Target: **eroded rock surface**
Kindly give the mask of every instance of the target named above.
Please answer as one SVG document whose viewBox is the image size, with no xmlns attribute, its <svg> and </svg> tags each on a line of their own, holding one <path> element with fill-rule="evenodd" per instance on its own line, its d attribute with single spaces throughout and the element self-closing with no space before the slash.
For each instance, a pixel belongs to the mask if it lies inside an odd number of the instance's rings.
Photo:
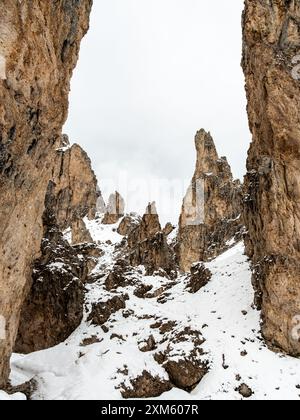
<svg viewBox="0 0 300 420">
<path fill-rule="evenodd" d="M 50 185 L 46 203 L 46 210 L 43 217 L 45 229 L 44 236 L 41 247 L 41 257 L 35 262 L 32 277 L 32 283 L 26 299 L 22 306 L 18 334 L 14 351 L 20 353 L 28 353 L 52 347 L 64 341 L 79 325 L 83 317 L 84 284 L 89 273 L 84 259 L 79 257 L 77 250 L 65 240 L 56 223 L 56 218 L 53 213 L 53 197 Z"/>
<path fill-rule="evenodd" d="M 9 372 L 9 359 L 17 333 L 20 310 L 28 288 L 33 260 L 38 256 L 43 233 L 42 218 L 46 191 L 52 172 L 57 149 L 60 145 L 61 131 L 67 115 L 70 79 L 78 57 L 79 47 L 81 39 L 88 29 L 92 0 L 64 0 L 35 2 L 3 0 L 0 4 L 0 98 L 0 194 L 1 198 L 0 219 L 0 312 L 6 323 L 6 338 L 0 341 L 0 387 L 6 384 Z"/>
<path fill-rule="evenodd" d="M 234 181 L 229 164 L 225 157 L 219 158 L 211 134 L 201 130 L 196 134 L 195 143 L 197 154 L 197 161 L 194 175 L 184 201 L 179 223 L 178 244 L 178 253 L 180 268 L 184 271 L 189 271 L 193 263 L 201 261 L 207 261 L 215 257 L 235 243 L 234 238 L 242 229 L 240 217 L 241 213 L 241 185 L 239 181 Z"/>
<path fill-rule="evenodd" d="M 300 84 L 296 65 L 300 47 L 300 2 L 279 0 L 270 1 L 264 0 L 257 2 L 246 0 L 243 24 L 243 65 L 246 81 L 249 121 L 253 139 L 249 152 L 245 182 L 246 193 L 244 217 L 248 232 L 246 240 L 246 249 L 253 263 L 253 282 L 256 292 L 256 301 L 262 309 L 263 333 L 270 346 L 274 346 L 296 356 L 300 356 L 300 344 L 299 335 L 295 329 L 300 311 L 300 181 Z"/>
<path fill-rule="evenodd" d="M 147 207 L 145 213 L 139 223 L 128 235 L 128 247 L 129 249 L 128 258 L 132 266 L 137 266 L 141 265 L 146 266 L 147 274 L 151 275 L 156 271 L 162 270 L 169 275 L 176 269 L 175 261 L 175 257 L 167 241 L 167 236 L 162 229 L 156 209 L 155 203 L 150 203 Z"/>
<path fill-rule="evenodd" d="M 85 217 L 94 218 L 96 213 L 97 201 L 101 194 L 97 186 L 97 180 L 91 166 L 91 162 L 85 151 L 79 145 L 75 144 L 71 146 L 66 135 L 62 136 L 62 147 L 57 150 L 53 174 L 52 179 L 55 184 L 55 195 L 56 199 L 53 204 L 58 226 L 63 230 Z"/>
<path fill-rule="evenodd" d="M 116 193 L 110 195 L 105 214 L 102 223 L 105 224 L 114 224 L 118 222 L 124 215 L 125 209 L 125 202 L 122 196 L 117 192 L 114 192 Z"/>
<path fill-rule="evenodd" d="M 187 286 L 187 290 L 191 293 L 196 293 L 209 282 L 212 277 L 212 273 L 211 272 L 208 268 L 206 268 L 204 264 L 200 263 L 195 263 L 197 264 L 192 265 Z"/>
</svg>

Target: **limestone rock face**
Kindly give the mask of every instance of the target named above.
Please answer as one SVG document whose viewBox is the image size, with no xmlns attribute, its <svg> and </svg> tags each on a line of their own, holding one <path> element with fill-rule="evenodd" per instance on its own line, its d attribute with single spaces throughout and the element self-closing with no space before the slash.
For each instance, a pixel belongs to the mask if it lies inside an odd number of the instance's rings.
<svg viewBox="0 0 300 420">
<path fill-rule="evenodd" d="M 56 202 L 54 206 L 58 226 L 63 230 L 72 225 L 73 222 L 86 216 L 93 218 L 95 217 L 97 202 L 100 193 L 97 186 L 97 180 L 91 166 L 91 162 L 85 151 L 77 144 L 70 146 L 67 136 L 63 136 L 63 147 L 58 149 L 55 163 L 54 172 L 52 178 L 56 185 L 55 190 Z"/>
<path fill-rule="evenodd" d="M 128 238 L 128 245 L 129 251 L 128 258 L 132 266 L 145 265 L 148 275 L 152 275 L 154 272 L 163 270 L 162 275 L 164 271 L 169 276 L 175 269 L 175 262 L 173 253 L 167 242 L 167 237 L 162 229 L 156 209 L 155 203 L 150 203 L 147 207 L 145 212 L 138 226 L 129 233 Z"/>
<path fill-rule="evenodd" d="M 141 221 L 141 217 L 134 213 L 131 213 L 131 214 L 124 216 L 119 225 L 117 231 L 120 235 L 124 236 L 128 236 L 132 231 L 140 225 Z"/>
<path fill-rule="evenodd" d="M 27 290 L 31 272 L 32 261 L 38 256 L 43 233 L 42 222 L 46 189 L 51 176 L 57 148 L 60 144 L 61 131 L 67 115 L 70 79 L 78 57 L 80 41 L 88 28 L 92 0 L 65 0 L 32 2 L 27 0 L 20 1 L 2 0 L 0 4 L 0 186 L 1 205 L 0 214 L 0 313 L 6 323 L 6 339 L 0 341 L 0 388 L 7 380 L 9 372 L 9 359 L 17 333 L 20 310 Z"/>
<path fill-rule="evenodd" d="M 89 231 L 86 226 L 85 222 L 81 219 L 77 218 L 79 219 L 73 219 L 71 226 L 72 238 L 72 243 L 73 245 L 89 243 L 93 243 L 93 240 L 91 235 Z"/>
<path fill-rule="evenodd" d="M 225 157 L 219 158 L 211 135 L 202 129 L 196 134 L 195 141 L 197 156 L 196 169 L 190 186 L 185 197 L 179 222 L 178 245 L 178 253 L 180 268 L 184 271 L 189 271 L 193 262 L 206 261 L 217 256 L 228 247 L 228 243 L 242 228 L 240 219 L 242 190 L 240 182 L 233 180 L 231 169 Z"/>
<path fill-rule="evenodd" d="M 253 281 L 256 291 L 256 302 L 262 307 L 263 333 L 268 343 L 296 356 L 300 356 L 300 347 L 299 334 L 294 333 L 299 322 L 300 306 L 300 118 L 300 94 L 299 67 L 300 33 L 300 3 L 295 1 L 275 0 L 271 2 L 264 0 L 257 2 L 246 0 L 243 24 L 243 67 L 246 79 L 249 122 L 253 138 L 248 157 L 245 185 L 247 193 L 244 216 L 248 234 L 246 242 L 247 252 L 253 262 Z"/>
<path fill-rule="evenodd" d="M 143 216 L 141 221 L 135 229 L 131 231 L 128 237 L 128 241 L 129 247 L 133 248 L 139 243 L 143 241 L 152 237 L 162 230 L 161 226 L 157 212 L 155 202 L 149 203 Z"/>
<path fill-rule="evenodd" d="M 41 248 L 41 256 L 34 264 L 31 287 L 26 299 L 22 306 L 18 334 L 14 351 L 21 353 L 28 353 L 45 349 L 56 345 L 62 342 L 79 326 L 83 315 L 84 283 L 88 273 L 85 260 L 79 257 L 76 251 L 63 237 L 56 223 L 51 205 L 49 201 L 44 216 L 45 233 Z"/>
<path fill-rule="evenodd" d="M 117 192 L 114 192 L 116 193 L 110 195 L 108 203 L 106 209 L 105 215 L 102 222 L 104 224 L 114 224 L 118 222 L 124 215 L 125 209 L 125 202 L 121 195 Z"/>
</svg>

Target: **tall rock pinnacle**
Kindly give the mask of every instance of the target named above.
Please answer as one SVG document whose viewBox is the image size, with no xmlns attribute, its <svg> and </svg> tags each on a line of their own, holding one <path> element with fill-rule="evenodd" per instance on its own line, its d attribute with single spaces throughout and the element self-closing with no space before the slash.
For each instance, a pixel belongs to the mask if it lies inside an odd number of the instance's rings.
<svg viewBox="0 0 300 420">
<path fill-rule="evenodd" d="M 234 181 L 232 176 L 231 169 L 225 157 L 219 158 L 214 142 L 210 134 L 201 129 L 196 135 L 195 142 L 197 154 L 197 160 L 195 172 L 190 186 L 184 199 L 179 224 L 178 249 L 180 268 L 184 271 L 189 271 L 193 263 L 200 261 L 206 261 L 214 257 L 227 248 L 227 244 L 241 229 L 239 217 L 241 213 L 241 186 L 239 181 Z"/>
</svg>

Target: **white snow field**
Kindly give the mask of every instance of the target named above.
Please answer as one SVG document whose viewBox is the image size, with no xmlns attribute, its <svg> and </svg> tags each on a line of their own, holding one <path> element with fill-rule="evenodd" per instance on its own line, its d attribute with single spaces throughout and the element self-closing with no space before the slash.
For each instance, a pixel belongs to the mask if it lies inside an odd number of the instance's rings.
<svg viewBox="0 0 300 420">
<path fill-rule="evenodd" d="M 188 326 L 201 332 L 206 341 L 203 346 L 206 353 L 205 357 L 210 361 L 210 371 L 191 393 L 175 388 L 159 397 L 160 400 L 191 400 L 229 399 L 238 400 L 243 398 L 236 388 L 245 383 L 254 393 L 249 399 L 299 399 L 300 391 L 300 360 L 271 352 L 263 343 L 260 333 L 260 313 L 252 307 L 253 293 L 249 264 L 245 255 L 243 244 L 240 243 L 213 261 L 205 265 L 213 272 L 212 280 L 196 294 L 190 294 L 186 289 L 187 278 L 183 276 L 176 281 L 163 303 L 159 303 L 156 298 L 138 298 L 133 294 L 134 286 L 122 287 L 122 293 L 128 293 L 129 299 L 126 303 L 126 311 L 131 315 L 124 317 L 121 310 L 112 315 L 107 323 L 109 331 L 105 333 L 101 327 L 90 325 L 87 319 L 92 304 L 100 299 L 104 301 L 110 297 L 110 293 L 104 287 L 104 277 L 93 284 L 87 285 L 85 316 L 79 328 L 63 343 L 53 348 L 27 355 L 13 355 L 11 363 L 11 381 L 14 386 L 34 378 L 38 385 L 32 399 L 53 400 L 92 400 L 121 399 L 120 383 L 130 386 L 130 380 L 146 370 L 163 378 L 167 378 L 166 371 L 152 358 L 155 351 L 141 352 L 138 347 L 152 334 L 157 340 L 159 332 L 150 327 L 156 319 L 174 321 L 175 330 Z M 107 270 L 114 265 L 115 247 L 123 238 L 116 233 L 116 226 L 103 226 L 100 220 L 86 221 L 93 237 L 105 252 L 94 271 Z M 134 271 L 140 281 L 154 286 L 153 291 L 170 280 L 157 276 L 145 277 L 142 266 Z M 172 355 L 175 359 L 189 352 L 194 344 L 188 341 L 173 346 Z M 93 336 L 97 337 L 99 342 L 86 346 L 80 345 L 83 340 Z M 19 394 L 9 397 L 0 392 L 0 400 L 7 398 L 19 399 L 24 397 Z"/>
</svg>

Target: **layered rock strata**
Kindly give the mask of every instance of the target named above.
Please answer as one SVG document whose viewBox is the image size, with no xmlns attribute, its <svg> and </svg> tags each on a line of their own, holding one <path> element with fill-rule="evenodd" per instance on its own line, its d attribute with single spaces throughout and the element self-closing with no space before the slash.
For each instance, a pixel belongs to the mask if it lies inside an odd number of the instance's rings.
<svg viewBox="0 0 300 420">
<path fill-rule="evenodd" d="M 18 329 L 19 315 L 30 281 L 33 260 L 38 257 L 43 232 L 42 219 L 46 190 L 51 177 L 57 148 L 60 144 L 62 126 L 66 119 L 71 75 L 77 61 L 80 42 L 88 27 L 92 0 L 72 0 L 42 1 L 37 2 L 2 0 L 0 6 L 0 181 L 0 193 L 1 199 L 0 220 L 0 315 L 5 323 L 5 338 L 0 341 L 0 387 L 5 385 L 9 372 L 9 360 Z"/>
<path fill-rule="evenodd" d="M 300 356 L 299 316 L 300 312 L 300 152 L 300 84 L 299 80 L 300 22 L 300 4 L 296 1 L 275 0 L 271 2 L 266 0 L 254 1 L 246 0 L 243 21 L 243 65 L 246 81 L 249 123 L 253 138 L 248 157 L 245 181 L 246 194 L 244 217 L 247 229 L 246 247 L 247 252 L 253 263 L 253 282 L 256 292 L 256 302 L 262 310 L 262 330 L 268 344 L 295 356 Z"/>
<path fill-rule="evenodd" d="M 234 181 L 230 167 L 225 157 L 219 158 L 214 142 L 210 134 L 201 129 L 196 135 L 195 142 L 197 154 L 197 160 L 195 172 L 190 186 L 184 199 L 179 223 L 178 242 L 178 257 L 181 270 L 188 272 L 192 264 L 201 261 L 207 261 L 217 256 L 235 242 L 234 238 L 241 230 L 242 226 L 240 217 L 241 213 L 242 189 L 239 181 Z"/>
</svg>

